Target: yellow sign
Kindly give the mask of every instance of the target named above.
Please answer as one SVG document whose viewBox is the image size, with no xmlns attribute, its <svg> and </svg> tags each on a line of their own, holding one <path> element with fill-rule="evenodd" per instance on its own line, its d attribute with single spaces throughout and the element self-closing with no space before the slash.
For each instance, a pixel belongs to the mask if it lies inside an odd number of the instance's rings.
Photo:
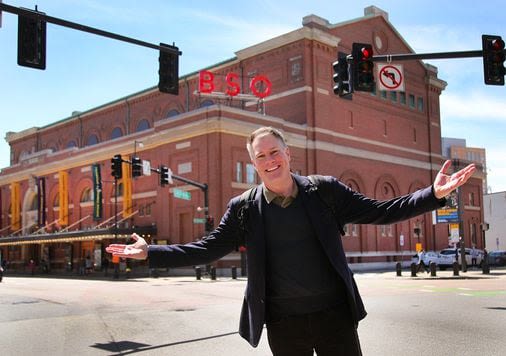
<svg viewBox="0 0 506 356">
<path fill-rule="evenodd" d="M 419 252 L 423 249 L 422 247 L 422 243 L 416 243 L 416 251 Z"/>
</svg>

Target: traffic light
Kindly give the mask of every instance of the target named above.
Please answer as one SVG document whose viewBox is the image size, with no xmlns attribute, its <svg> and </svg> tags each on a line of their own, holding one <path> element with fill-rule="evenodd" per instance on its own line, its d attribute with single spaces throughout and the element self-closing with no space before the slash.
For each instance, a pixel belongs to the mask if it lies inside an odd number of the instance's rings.
<svg viewBox="0 0 506 356">
<path fill-rule="evenodd" d="M 504 66 L 505 56 L 504 51 L 505 47 L 505 43 L 500 36 L 488 35 L 482 35 L 483 60 L 484 68 L 484 78 L 485 84 L 492 85 L 504 85 L 505 83 L 504 77 L 506 71 Z"/>
<path fill-rule="evenodd" d="M 46 67 L 46 22 L 35 18 L 18 15 L 18 40 L 17 47 L 18 45 L 17 61 L 18 65 L 44 70 Z M 43 14 L 45 13 L 37 12 Z"/>
<path fill-rule="evenodd" d="M 179 52 L 178 47 L 170 46 L 166 44 L 160 43 L 160 47 L 164 47 L 170 49 L 170 51 L 166 50 L 160 49 L 159 60 L 159 82 L 158 87 L 161 92 L 176 95 L 178 95 L 179 83 L 178 64 L 179 56 Z"/>
<path fill-rule="evenodd" d="M 160 174 L 160 185 L 163 186 L 174 183 L 173 182 L 172 177 L 172 173 L 170 169 L 168 167 L 164 166 L 160 166 L 160 170 L 159 168 Z"/>
<path fill-rule="evenodd" d="M 349 65 L 346 58 L 346 55 L 340 53 L 338 56 L 338 60 L 332 64 L 334 72 L 333 76 L 333 80 L 335 84 L 333 88 L 334 95 L 344 96 L 351 93 L 352 91 L 350 87 L 349 78 Z"/>
<path fill-rule="evenodd" d="M 116 154 L 111 160 L 111 174 L 114 178 L 119 179 L 123 178 L 122 177 L 122 158 L 120 154 Z"/>
<path fill-rule="evenodd" d="M 214 218 L 211 216 L 207 216 L 209 217 L 206 217 L 205 227 L 205 231 L 207 231 L 209 232 L 214 230 Z"/>
<path fill-rule="evenodd" d="M 142 161 L 139 157 L 135 156 L 131 158 L 132 172 L 132 177 L 134 178 L 142 176 Z"/>
<path fill-rule="evenodd" d="M 373 52 L 372 45 L 360 43 L 353 43 L 352 51 L 353 61 L 352 67 L 353 69 L 353 91 L 360 91 L 373 92 L 375 87 L 374 76 L 374 64 L 372 60 L 373 56 Z"/>
</svg>

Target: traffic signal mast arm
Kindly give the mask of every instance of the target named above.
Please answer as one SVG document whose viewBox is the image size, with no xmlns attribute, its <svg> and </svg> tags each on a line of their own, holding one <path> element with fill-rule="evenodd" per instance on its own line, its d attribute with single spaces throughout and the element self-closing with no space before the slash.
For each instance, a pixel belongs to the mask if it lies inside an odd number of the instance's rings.
<svg viewBox="0 0 506 356">
<path fill-rule="evenodd" d="M 437 59 L 461 58 L 482 57 L 484 52 L 481 50 L 475 50 L 473 51 L 447 52 L 430 53 L 416 54 L 403 54 L 381 55 L 375 55 L 370 59 L 374 62 L 385 61 L 387 62 L 409 60 Z M 353 57 L 354 56 L 350 55 L 345 58 L 349 63 L 353 63 Z"/>
<path fill-rule="evenodd" d="M 182 52 L 171 47 L 157 45 L 143 41 L 106 31 L 80 24 L 54 17 L 52 17 L 40 12 L 36 12 L 16 7 L 2 3 L 0 3 L 0 10 L 16 14 L 19 16 L 27 17 L 62 26 L 89 33 L 125 42 L 150 48 L 168 52 L 172 52 L 181 56 Z"/>
</svg>

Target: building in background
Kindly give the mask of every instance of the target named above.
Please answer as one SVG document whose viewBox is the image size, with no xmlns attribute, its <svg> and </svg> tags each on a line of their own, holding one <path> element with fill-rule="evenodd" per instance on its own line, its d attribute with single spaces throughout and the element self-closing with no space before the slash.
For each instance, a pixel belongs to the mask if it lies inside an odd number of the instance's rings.
<svg viewBox="0 0 506 356">
<path fill-rule="evenodd" d="M 188 243 L 205 235 L 205 221 L 218 223 L 230 198 L 260 183 L 245 148 L 245 141 L 250 132 L 261 126 L 270 125 L 284 131 L 291 151 L 292 167 L 296 173 L 333 175 L 355 190 L 373 198 L 387 199 L 431 185 L 443 161 L 439 98 L 447 83 L 437 77 L 437 67 L 418 61 L 404 61 L 405 91 L 356 92 L 351 97 L 341 98 L 333 94 L 332 65 L 339 52 L 350 53 L 354 42 L 371 43 L 376 54 L 410 53 L 414 52 L 389 21 L 387 12 L 372 6 L 365 9 L 364 16 L 335 24 L 315 15 L 305 16 L 299 29 L 238 51 L 234 57 L 197 72 L 180 77 L 178 96 L 165 94 L 152 87 L 83 112 L 77 112 L 50 125 L 8 133 L 6 138 L 11 148 L 11 165 L 0 172 L 0 250 L 14 268 L 21 268 L 31 259 L 48 262 L 52 269 L 73 269 L 89 256 L 99 267 L 106 245 L 117 240 L 126 241 L 132 231 L 142 233 L 151 244 Z M 432 214 L 428 213 L 394 225 L 373 226 L 346 225 L 343 243 L 350 263 L 395 262 L 412 253 L 419 242 L 427 250 L 437 250 L 448 246 L 449 224 L 433 224 Z M 462 233 L 467 245 L 483 246 L 482 230 L 475 228 L 483 223 L 482 198 L 482 176 L 478 173 L 461 189 L 466 204 L 462 217 Z M 131 178 L 131 165 L 122 163 L 120 180 L 111 176 L 111 158 L 116 155 L 129 162 L 135 155 L 143 160 L 145 175 Z M 169 167 L 174 174 L 205 186 L 206 190 L 179 180 L 170 185 L 160 185 L 156 170 L 163 165 Z M 218 262 L 218 266 L 238 265 L 239 253 L 233 253 Z"/>
<path fill-rule="evenodd" d="M 487 179 L 486 151 L 484 148 L 468 147 L 465 139 L 456 138 L 442 137 L 442 151 L 444 156 L 451 159 L 458 160 L 471 163 L 472 162 L 479 165 L 478 173 L 483 182 L 483 194 L 487 194 L 489 190 Z"/>
<path fill-rule="evenodd" d="M 485 229 L 489 228 L 485 232 L 486 247 L 489 251 L 496 250 L 506 250 L 506 192 L 497 192 L 484 195 L 484 213 Z"/>
</svg>

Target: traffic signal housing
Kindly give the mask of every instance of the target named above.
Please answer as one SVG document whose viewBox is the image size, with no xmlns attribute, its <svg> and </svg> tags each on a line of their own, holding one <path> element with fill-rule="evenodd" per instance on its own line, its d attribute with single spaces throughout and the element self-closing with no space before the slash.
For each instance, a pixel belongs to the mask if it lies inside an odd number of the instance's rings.
<svg viewBox="0 0 506 356">
<path fill-rule="evenodd" d="M 334 95 L 344 96 L 352 93 L 350 86 L 349 77 L 349 65 L 346 58 L 345 54 L 340 53 L 338 56 L 338 60 L 332 64 L 334 72 L 333 76 L 333 80 L 335 84 L 333 88 Z"/>
<path fill-rule="evenodd" d="M 373 50 L 372 45 L 361 43 L 353 43 L 352 50 L 352 54 L 353 60 L 352 64 L 353 88 L 354 91 L 360 91 L 373 92 L 375 87 L 374 75 Z"/>
<path fill-rule="evenodd" d="M 168 167 L 164 166 L 160 166 L 159 170 L 160 174 L 160 185 L 163 186 L 174 183 L 173 182 L 172 179 L 172 173 L 170 169 Z"/>
<path fill-rule="evenodd" d="M 111 175 L 116 179 L 121 179 L 122 177 L 122 158 L 120 154 L 116 154 L 111 160 Z"/>
<path fill-rule="evenodd" d="M 46 66 L 46 22 L 38 19 L 21 15 L 18 15 L 18 40 L 17 47 L 18 45 L 17 61 L 18 65 L 28 67 L 45 70 Z M 36 13 L 44 14 L 41 11 Z"/>
<path fill-rule="evenodd" d="M 505 81 L 504 77 L 506 71 L 504 66 L 505 56 L 504 51 L 505 47 L 505 43 L 500 36 L 490 35 L 482 35 L 483 62 L 484 66 L 484 83 L 490 85 L 504 85 Z"/>
<path fill-rule="evenodd" d="M 179 51 L 178 47 L 172 46 L 166 44 L 160 43 L 160 47 L 167 49 L 160 49 L 159 60 L 159 82 L 158 87 L 161 92 L 176 95 L 178 95 L 179 91 L 179 73 L 178 69 L 179 55 Z"/>
<path fill-rule="evenodd" d="M 134 178 L 142 176 L 142 161 L 139 157 L 135 156 L 131 158 L 132 172 L 132 177 Z"/>
</svg>

